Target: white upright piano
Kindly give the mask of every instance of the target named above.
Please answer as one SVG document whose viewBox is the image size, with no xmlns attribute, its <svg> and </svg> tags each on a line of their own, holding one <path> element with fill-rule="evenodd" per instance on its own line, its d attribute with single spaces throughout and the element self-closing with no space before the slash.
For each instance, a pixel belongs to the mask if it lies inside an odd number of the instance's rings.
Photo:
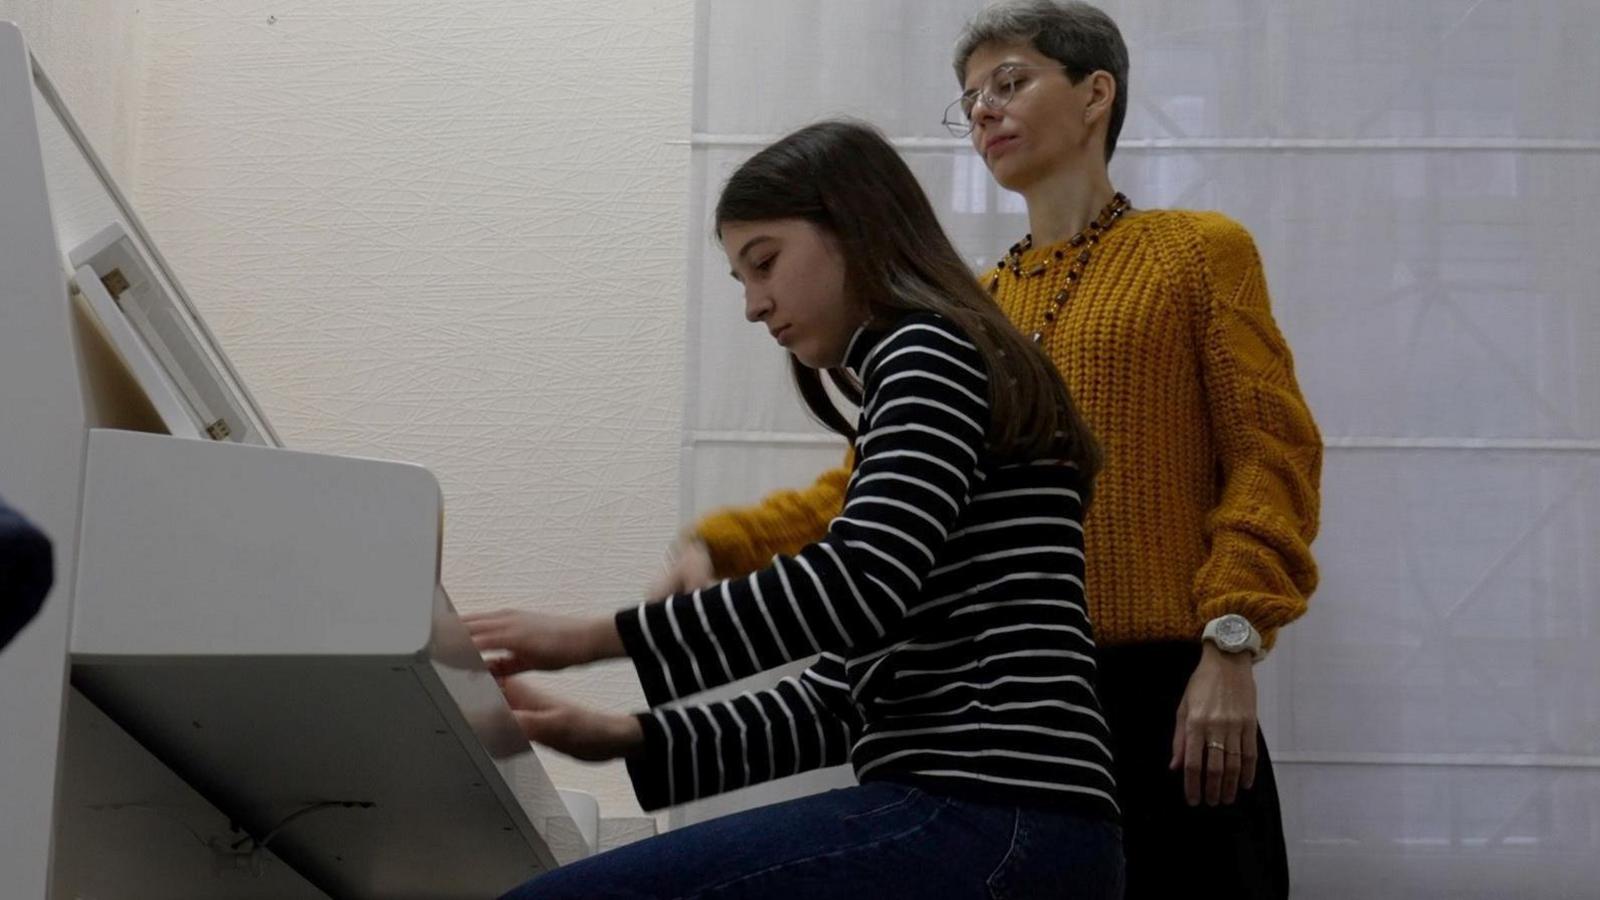
<svg viewBox="0 0 1600 900">
<path fill-rule="evenodd" d="M 0 654 L 0 894 L 7 898 L 488 897 L 590 851 L 590 842 L 517 729 L 439 582 L 442 499 L 433 475 L 416 465 L 295 451 L 281 443 L 11 24 L 0 22 L 0 494 L 46 531 L 56 548 L 56 585 L 39 618 Z"/>
</svg>

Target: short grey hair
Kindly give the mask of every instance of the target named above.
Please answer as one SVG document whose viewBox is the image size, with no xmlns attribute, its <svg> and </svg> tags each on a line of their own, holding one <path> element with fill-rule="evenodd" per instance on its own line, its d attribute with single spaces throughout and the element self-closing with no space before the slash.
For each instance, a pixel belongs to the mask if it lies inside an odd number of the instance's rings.
<svg viewBox="0 0 1600 900">
<path fill-rule="evenodd" d="M 959 36 L 953 58 L 957 79 L 964 82 L 969 58 L 983 45 L 994 43 L 1027 43 L 1040 53 L 1062 64 L 1073 85 L 1099 69 L 1110 73 L 1117 88 L 1107 129 L 1105 155 L 1110 161 L 1126 115 L 1128 95 L 1129 55 L 1120 30 L 1108 14 L 1091 4 L 1074 0 L 1005 0 L 986 7 L 976 15 Z"/>
</svg>

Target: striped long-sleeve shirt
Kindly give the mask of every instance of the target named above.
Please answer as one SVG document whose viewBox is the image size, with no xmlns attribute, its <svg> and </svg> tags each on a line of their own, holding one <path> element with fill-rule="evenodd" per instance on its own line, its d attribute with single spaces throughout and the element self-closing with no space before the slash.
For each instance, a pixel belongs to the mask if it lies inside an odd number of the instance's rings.
<svg viewBox="0 0 1600 900">
<path fill-rule="evenodd" d="M 1066 807 L 1097 817 L 1116 817 L 1108 731 L 1095 696 L 1092 634 L 1085 607 L 1078 470 L 1056 459 L 1002 465 L 987 451 L 988 385 L 981 356 L 961 331 L 943 317 L 918 313 L 884 331 L 858 331 L 844 361 L 864 385 L 855 465 L 843 510 L 824 539 L 749 576 L 621 611 L 616 622 L 653 710 L 641 715 L 646 747 L 627 763 L 642 807 L 652 810 L 824 766 L 851 762 L 860 780 L 890 779 L 995 802 Z M 771 689 L 699 706 L 660 708 L 663 704 L 811 655 L 817 662 Z"/>
</svg>

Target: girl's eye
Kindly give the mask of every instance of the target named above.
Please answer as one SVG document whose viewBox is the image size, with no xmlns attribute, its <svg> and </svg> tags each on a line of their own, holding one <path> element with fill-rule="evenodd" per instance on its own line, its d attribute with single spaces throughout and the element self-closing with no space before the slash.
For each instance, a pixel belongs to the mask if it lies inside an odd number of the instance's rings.
<svg viewBox="0 0 1600 900">
<path fill-rule="evenodd" d="M 756 270 L 764 273 L 770 271 L 771 268 L 776 257 L 775 253 L 773 256 L 769 256 L 755 266 Z"/>
</svg>

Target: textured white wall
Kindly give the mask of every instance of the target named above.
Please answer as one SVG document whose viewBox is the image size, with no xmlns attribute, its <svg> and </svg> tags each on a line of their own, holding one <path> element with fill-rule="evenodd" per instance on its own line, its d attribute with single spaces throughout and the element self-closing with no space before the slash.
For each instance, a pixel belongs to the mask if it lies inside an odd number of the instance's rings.
<svg viewBox="0 0 1600 900">
<path fill-rule="evenodd" d="M 693 5 L 689 0 L 584 0 L 580 2 L 369 0 L 342 3 L 153 0 L 144 4 L 148 66 L 133 194 L 153 234 L 285 442 L 297 448 L 416 461 L 438 473 L 447 499 L 444 580 L 460 608 L 518 604 L 562 610 L 610 611 L 637 599 L 676 526 L 682 387 Z M 556 783 L 596 791 L 607 816 L 638 812 L 621 765 L 596 769 L 544 754 Z M 549 681 L 581 700 L 620 710 L 643 706 L 632 671 L 613 666 Z"/>
<path fill-rule="evenodd" d="M 17 22 L 29 46 L 69 106 L 75 118 L 114 177 L 125 186 L 129 183 L 135 151 L 142 76 L 144 15 L 139 5 L 131 0 L 0 0 L 0 19 Z"/>
</svg>

